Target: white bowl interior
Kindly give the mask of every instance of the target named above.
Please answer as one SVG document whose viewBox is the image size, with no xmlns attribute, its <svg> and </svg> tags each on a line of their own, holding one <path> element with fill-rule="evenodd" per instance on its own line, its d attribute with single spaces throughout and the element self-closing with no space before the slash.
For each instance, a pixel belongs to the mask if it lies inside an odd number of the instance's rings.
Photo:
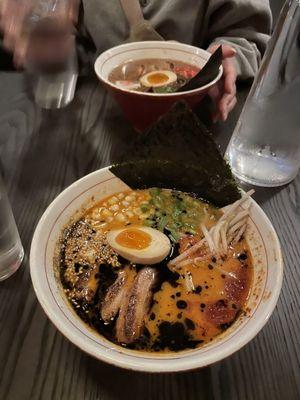
<svg viewBox="0 0 300 400">
<path fill-rule="evenodd" d="M 82 205 L 90 206 L 95 202 L 114 193 L 126 190 L 128 187 L 106 169 L 95 172 L 76 182 L 64 191 L 47 209 L 40 221 L 34 235 L 30 257 L 30 265 L 33 284 L 38 298 L 47 315 L 61 332 L 71 341 L 83 350 L 97 358 L 115 365 L 136 370 L 156 372 L 162 371 L 166 372 L 184 370 L 202 367 L 217 361 L 235 352 L 255 336 L 267 321 L 275 306 L 281 289 L 283 267 L 280 248 L 277 236 L 269 220 L 259 206 L 252 200 L 250 225 L 247 234 L 247 239 L 251 249 L 255 269 L 253 286 L 248 300 L 245 314 L 240 316 L 236 322 L 223 334 L 216 338 L 213 342 L 198 349 L 177 353 L 171 353 L 163 355 L 139 352 L 122 348 L 110 342 L 92 330 L 80 320 L 67 301 L 55 273 L 53 265 L 53 257 L 56 244 L 63 229 L 75 213 L 82 214 Z"/>
<path fill-rule="evenodd" d="M 109 75 L 114 68 L 125 62 L 129 61 L 153 58 L 170 59 L 181 61 L 202 68 L 206 63 L 211 55 L 210 53 L 202 49 L 192 46 L 180 43 L 168 42 L 161 42 L 156 41 L 152 42 L 141 42 L 131 43 L 114 47 L 101 54 L 97 59 L 95 63 L 95 71 L 99 78 L 107 84 L 120 90 L 119 87 L 111 83 L 108 79 Z M 221 66 L 217 78 L 207 85 L 194 90 L 185 92 L 186 93 L 202 90 L 216 82 L 221 77 L 223 70 Z M 143 93 L 143 95 L 154 95 L 151 93 Z M 165 94 L 166 96 L 175 95 L 174 94 Z"/>
</svg>

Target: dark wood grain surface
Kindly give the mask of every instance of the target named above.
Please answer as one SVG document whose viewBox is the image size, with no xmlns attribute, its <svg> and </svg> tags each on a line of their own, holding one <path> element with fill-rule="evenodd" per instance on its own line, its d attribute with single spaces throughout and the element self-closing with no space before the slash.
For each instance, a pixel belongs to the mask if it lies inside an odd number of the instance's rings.
<svg viewBox="0 0 300 400">
<path fill-rule="evenodd" d="M 83 353 L 61 335 L 47 318 L 38 303 L 32 287 L 27 259 L 15 275 L 0 285 L 0 400 L 68 399 L 107 400 L 145 399 L 178 400 L 210 399 L 219 400 L 296 400 L 300 399 L 300 193 L 300 175 L 296 180 L 288 186 L 277 189 L 262 189 L 257 191 L 256 199 L 269 217 L 278 233 L 284 254 L 285 272 L 282 292 L 277 306 L 269 322 L 253 341 L 232 356 L 212 366 L 191 372 L 175 374 L 147 374 L 131 372 L 106 365 Z M 27 257 L 33 232 L 38 220 L 46 208 L 59 192 L 77 179 L 98 168 L 108 165 L 115 152 L 121 150 L 123 142 L 132 138 L 132 132 L 112 101 L 93 79 L 87 79 L 80 82 L 75 100 L 66 110 L 54 111 L 42 111 L 37 109 L 28 97 L 22 74 L 2 73 L 0 77 L 0 153 L 1 165 Z M 227 123 L 213 127 L 216 139 L 224 150 L 235 123 L 246 91 L 242 90 L 239 105 Z"/>
</svg>

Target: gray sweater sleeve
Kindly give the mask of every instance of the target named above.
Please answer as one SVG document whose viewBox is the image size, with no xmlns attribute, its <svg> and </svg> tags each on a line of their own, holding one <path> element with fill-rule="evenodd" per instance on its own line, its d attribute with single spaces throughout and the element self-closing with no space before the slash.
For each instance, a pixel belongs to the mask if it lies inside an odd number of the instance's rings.
<svg viewBox="0 0 300 400">
<path fill-rule="evenodd" d="M 214 43 L 227 44 L 235 48 L 237 52 L 236 58 L 238 75 L 239 79 L 244 79 L 253 78 L 257 72 L 262 55 L 264 53 L 271 29 L 272 21 L 272 16 L 268 0 L 214 0 L 209 1 L 205 17 L 206 32 L 204 34 L 205 40 L 207 44 Z"/>
</svg>

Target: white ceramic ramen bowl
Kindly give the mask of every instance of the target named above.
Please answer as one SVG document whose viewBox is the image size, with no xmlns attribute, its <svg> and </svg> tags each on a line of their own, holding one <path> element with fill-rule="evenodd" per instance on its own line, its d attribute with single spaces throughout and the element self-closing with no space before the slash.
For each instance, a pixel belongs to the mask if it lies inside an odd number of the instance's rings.
<svg viewBox="0 0 300 400">
<path fill-rule="evenodd" d="M 248 343 L 262 328 L 269 318 L 276 304 L 282 284 L 283 268 L 280 246 L 277 236 L 269 220 L 260 207 L 252 200 L 250 224 L 247 234 L 247 239 L 253 256 L 254 268 L 254 282 L 248 302 L 245 315 L 241 315 L 231 327 L 210 343 L 200 348 L 176 353 L 163 354 L 138 352 L 117 346 L 90 329 L 75 313 L 69 304 L 55 275 L 53 261 L 55 247 L 62 230 L 74 214 L 80 210 L 83 204 L 87 205 L 115 193 L 129 188 L 106 168 L 94 172 L 79 180 L 63 191 L 52 203 L 45 212 L 38 224 L 32 242 L 30 258 L 30 266 L 32 282 L 39 301 L 47 315 L 61 333 L 82 350 L 98 359 L 117 366 L 134 370 L 153 372 L 163 372 L 180 371 L 203 367 L 227 357 Z"/>
</svg>

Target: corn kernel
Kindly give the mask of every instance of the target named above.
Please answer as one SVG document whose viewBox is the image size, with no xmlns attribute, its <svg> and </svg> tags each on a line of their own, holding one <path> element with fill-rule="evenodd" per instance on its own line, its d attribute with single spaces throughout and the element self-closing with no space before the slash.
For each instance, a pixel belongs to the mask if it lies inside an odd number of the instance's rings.
<svg viewBox="0 0 300 400">
<path fill-rule="evenodd" d="M 92 213 L 92 218 L 94 219 L 98 219 L 100 216 L 100 214 L 99 210 L 94 210 Z"/>
<path fill-rule="evenodd" d="M 134 200 L 134 196 L 130 195 L 128 195 L 125 197 L 125 201 L 130 202 Z"/>
<path fill-rule="evenodd" d="M 110 211 L 115 212 L 119 210 L 119 205 L 117 204 L 115 204 L 109 207 L 109 209 Z"/>
<path fill-rule="evenodd" d="M 122 201 L 122 204 L 126 207 L 127 207 L 131 204 L 127 201 Z"/>
<path fill-rule="evenodd" d="M 112 215 L 111 211 L 107 210 L 109 209 L 104 209 L 102 212 L 102 216 L 104 217 L 108 217 Z"/>
<path fill-rule="evenodd" d="M 119 222 L 125 222 L 126 220 L 126 218 L 124 214 L 120 213 L 118 213 L 115 217 L 115 219 Z"/>
<path fill-rule="evenodd" d="M 121 199 L 120 200 L 124 198 L 126 196 L 122 193 L 119 193 L 117 197 L 119 198 L 117 199 Z"/>
<path fill-rule="evenodd" d="M 127 211 L 126 214 L 129 218 L 133 218 L 134 216 L 133 212 L 131 211 Z"/>
<path fill-rule="evenodd" d="M 118 202 L 118 198 L 115 196 L 114 196 L 108 200 L 108 203 L 111 205 L 116 204 Z"/>
</svg>

